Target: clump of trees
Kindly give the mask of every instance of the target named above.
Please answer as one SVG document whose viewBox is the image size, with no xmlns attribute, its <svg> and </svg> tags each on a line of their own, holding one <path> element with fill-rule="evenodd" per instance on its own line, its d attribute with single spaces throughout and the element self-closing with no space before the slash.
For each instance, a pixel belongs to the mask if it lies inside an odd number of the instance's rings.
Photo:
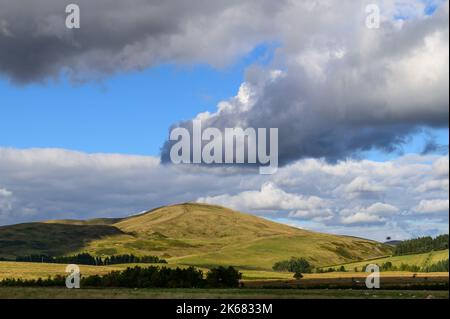
<svg viewBox="0 0 450 319">
<path fill-rule="evenodd" d="M 318 268 L 316 269 L 316 273 L 328 273 L 335 272 L 336 270 L 335 268 L 331 268 L 331 267 L 327 269 L 325 268 Z"/>
<path fill-rule="evenodd" d="M 283 272 L 302 273 L 312 273 L 313 267 L 305 258 L 298 258 L 292 257 L 290 260 L 282 261 L 275 263 L 272 268 L 275 271 Z"/>
<path fill-rule="evenodd" d="M 97 275 L 90 276 L 82 279 L 81 282 L 82 287 L 114 287 L 137 288 L 200 288 L 205 286 L 205 281 L 203 277 L 203 272 L 192 267 L 184 269 L 178 268 L 174 269 L 163 267 L 162 268 L 153 266 L 146 268 L 142 268 L 137 266 L 132 268 L 128 268 L 123 271 L 114 271 L 103 276 Z"/>
<path fill-rule="evenodd" d="M 423 271 L 426 272 L 449 272 L 449 259 L 447 259 L 438 262 L 432 265 L 424 267 Z"/>
<path fill-rule="evenodd" d="M 394 255 L 404 255 L 418 253 L 424 253 L 433 251 L 444 250 L 449 248 L 449 234 L 441 235 L 434 238 L 430 237 L 430 236 L 413 239 L 404 241 L 398 244 L 395 248 Z"/>
<path fill-rule="evenodd" d="M 131 254 L 127 255 L 114 255 L 103 259 L 103 264 L 106 265 L 120 264 L 133 263 L 162 263 L 166 264 L 168 262 L 167 261 L 156 256 L 135 256 Z"/>
<path fill-rule="evenodd" d="M 211 269 L 205 277 L 202 271 L 191 267 L 184 269 L 179 268 L 173 269 L 165 267 L 161 267 L 151 266 L 147 268 L 135 267 L 130 267 L 122 271 L 113 271 L 104 275 L 94 275 L 81 278 L 81 287 L 94 287 L 103 288 L 107 287 L 122 288 L 234 288 L 239 287 L 239 281 L 242 275 L 232 267 L 220 267 Z M 6 279 L 0 282 L 0 286 L 44 287 L 61 286 L 65 286 L 65 277 L 61 276 L 57 276 L 53 278 L 32 280 L 10 279 Z"/>
<path fill-rule="evenodd" d="M 19 279 L 13 278 L 11 279 L 7 278 L 0 281 L 0 287 L 65 287 L 65 277 L 58 275 L 54 277 L 49 277 L 45 279 L 40 278 L 38 279 Z"/>
<path fill-rule="evenodd" d="M 106 265 L 122 264 L 133 263 L 167 263 L 167 261 L 156 256 L 136 256 L 131 254 L 119 255 L 110 256 L 105 258 L 93 256 L 88 253 L 82 253 L 72 256 L 66 256 L 54 257 L 46 255 L 38 255 L 22 256 L 16 257 L 16 262 L 40 262 L 45 263 L 68 264 L 91 265 L 97 265 L 101 266 Z"/>
<path fill-rule="evenodd" d="M 337 269 L 332 267 L 326 268 L 318 268 L 316 269 L 316 273 L 323 273 L 340 272 L 347 272 L 347 269 L 343 265 L 338 268 Z M 355 271 L 357 271 L 357 268 L 355 268 Z"/>
<path fill-rule="evenodd" d="M 206 284 L 208 287 L 221 288 L 239 288 L 239 282 L 242 277 L 241 273 L 232 267 L 224 268 L 226 267 L 217 267 L 219 268 L 214 268 L 210 270 L 207 274 L 206 279 Z"/>
</svg>

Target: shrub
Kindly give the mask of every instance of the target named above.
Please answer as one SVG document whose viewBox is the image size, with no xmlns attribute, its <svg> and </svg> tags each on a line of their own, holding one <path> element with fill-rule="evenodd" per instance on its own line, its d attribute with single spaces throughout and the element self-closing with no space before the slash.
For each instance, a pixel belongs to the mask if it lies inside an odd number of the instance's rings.
<svg viewBox="0 0 450 319">
<path fill-rule="evenodd" d="M 311 264 L 304 258 L 296 258 L 292 257 L 290 260 L 277 262 L 272 268 L 276 271 L 282 271 L 296 273 L 296 272 L 305 273 L 311 273 L 313 268 Z"/>
<path fill-rule="evenodd" d="M 242 277 L 242 274 L 240 273 L 232 267 L 224 268 L 226 267 L 218 267 L 211 270 L 207 275 L 206 280 L 208 287 L 219 288 L 235 288 L 239 287 L 239 281 Z"/>
</svg>

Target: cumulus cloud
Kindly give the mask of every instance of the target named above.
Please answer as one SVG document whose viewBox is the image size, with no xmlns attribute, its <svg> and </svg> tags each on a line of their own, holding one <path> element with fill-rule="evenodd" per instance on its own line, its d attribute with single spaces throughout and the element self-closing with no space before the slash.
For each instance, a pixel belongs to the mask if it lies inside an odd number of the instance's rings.
<svg viewBox="0 0 450 319">
<path fill-rule="evenodd" d="M 430 214 L 441 213 L 448 214 L 449 212 L 449 200 L 447 199 L 438 199 L 436 200 L 422 200 L 413 210 L 418 213 L 423 214 Z"/>
<path fill-rule="evenodd" d="M 219 204 L 305 228 L 321 231 L 355 235 L 383 240 L 380 236 L 389 231 L 391 236 L 406 238 L 415 235 L 444 233 L 448 227 L 448 216 L 446 212 L 430 213 L 448 207 L 448 191 L 442 189 L 418 193 L 416 187 L 434 179 L 436 175 L 429 173 L 446 157 L 434 156 L 406 156 L 387 162 L 380 162 L 347 160 L 333 165 L 321 160 L 310 159 L 297 161 L 280 169 L 276 175 L 264 176 L 257 174 L 257 170 L 243 170 L 239 168 L 214 168 L 185 165 L 164 165 L 155 157 L 108 154 L 90 154 L 58 149 L 30 149 L 24 150 L 0 148 L 0 224 L 7 224 L 47 219 L 113 217 L 125 216 L 163 205 L 193 201 Z M 349 202 L 346 192 L 336 192 L 336 189 L 343 189 L 360 176 L 366 178 L 383 187 L 378 198 L 363 196 L 356 197 Z M 422 227 L 422 233 L 417 224 L 418 220 Z M 437 197 L 443 202 L 433 202 Z"/>
<path fill-rule="evenodd" d="M 352 224 L 362 225 L 367 224 L 383 224 L 388 220 L 384 216 L 388 217 L 391 215 L 399 212 L 398 208 L 392 205 L 378 202 L 379 203 L 375 203 L 368 207 L 358 207 L 350 209 L 345 209 L 340 212 L 341 218 L 342 223 L 347 225 Z"/>
<path fill-rule="evenodd" d="M 440 180 L 433 180 L 423 183 L 425 184 L 419 185 L 416 189 L 417 191 L 422 193 L 426 192 L 435 191 L 441 191 L 441 190 L 449 192 L 449 180 L 447 179 L 442 179 Z"/>
<path fill-rule="evenodd" d="M 345 224 L 359 225 L 376 224 L 385 224 L 383 223 L 387 220 L 383 218 L 382 217 L 362 212 L 359 212 L 348 216 L 344 216 L 342 219 L 342 223 Z"/>
<path fill-rule="evenodd" d="M 392 205 L 384 203 L 376 203 L 365 209 L 365 211 L 369 214 L 376 215 L 380 215 L 391 214 L 399 212 L 399 209 L 396 207 Z"/>
<path fill-rule="evenodd" d="M 335 191 L 339 192 L 343 192 L 347 194 L 350 199 L 360 196 L 370 196 L 378 194 L 386 189 L 384 187 L 373 182 L 369 178 L 362 176 L 358 176 L 347 185 L 344 188 L 340 187 Z"/>
<path fill-rule="evenodd" d="M 361 151 L 376 149 L 390 152 L 400 149 L 412 134 L 424 127 L 448 127 L 449 111 L 449 85 L 448 1 L 444 2 L 431 17 L 423 14 L 423 1 L 413 1 L 406 11 L 403 1 L 393 1 L 392 5 L 380 1 L 384 14 L 381 28 L 374 30 L 365 28 L 364 3 L 358 4 L 348 1 L 323 1 L 292 1 L 288 9 L 279 13 L 272 21 L 283 44 L 277 52 L 274 63 L 266 67 L 250 67 L 239 92 L 235 97 L 218 105 L 217 112 L 198 115 L 205 125 L 223 129 L 227 127 L 279 128 L 279 141 L 280 163 L 285 164 L 300 158 L 324 158 L 333 162 L 358 155 Z M 169 161 L 169 151 L 173 142 L 167 141 L 164 146 L 162 154 L 163 161 Z M 190 121 L 173 124 L 189 129 Z M 400 22 L 397 16 L 402 13 L 409 16 Z M 277 17 L 283 21 L 277 24 Z"/>
<path fill-rule="evenodd" d="M 248 211 L 258 211 L 262 212 L 267 211 L 271 212 L 284 211 L 291 211 L 290 216 L 297 217 L 303 217 L 308 219 L 323 218 L 330 217 L 332 214 L 328 207 L 329 205 L 326 201 L 316 196 L 303 196 L 300 194 L 293 194 L 285 192 L 276 185 L 270 182 L 261 185 L 261 191 L 247 191 L 234 195 L 227 194 L 223 195 L 208 197 L 201 197 L 196 201 L 202 203 L 212 203 L 237 209 L 242 209 Z"/>
<path fill-rule="evenodd" d="M 433 171 L 436 175 L 440 177 L 447 178 L 448 180 L 449 174 L 449 158 L 448 156 L 440 158 L 438 161 L 436 161 L 433 166 Z"/>
<path fill-rule="evenodd" d="M 334 215 L 333 210 L 327 207 L 312 207 L 311 209 L 305 210 L 306 209 L 293 211 L 289 213 L 289 217 L 295 218 L 303 220 L 310 220 L 320 222 L 326 221 L 332 219 Z"/>
</svg>

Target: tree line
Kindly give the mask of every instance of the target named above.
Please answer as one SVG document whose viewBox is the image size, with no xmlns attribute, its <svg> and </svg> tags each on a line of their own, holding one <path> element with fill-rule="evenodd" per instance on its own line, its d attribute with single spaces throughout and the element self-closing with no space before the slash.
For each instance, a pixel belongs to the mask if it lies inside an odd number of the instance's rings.
<svg viewBox="0 0 450 319">
<path fill-rule="evenodd" d="M 129 267 L 122 271 L 113 271 L 104 275 L 93 275 L 81 278 L 81 287 L 106 288 L 238 288 L 242 274 L 232 267 L 220 267 L 211 269 L 205 276 L 202 271 L 191 267 L 184 269 L 179 268 L 173 269 L 165 267 L 161 267 L 151 266 L 147 268 L 136 267 Z M 53 278 L 24 280 L 20 279 L 6 279 L 0 282 L 0 286 L 13 287 L 64 287 L 66 278 L 60 275 Z"/>
<path fill-rule="evenodd" d="M 119 264 L 136 263 L 162 263 L 166 264 L 167 261 L 156 256 L 136 256 L 132 254 L 116 255 L 111 256 L 104 258 L 92 255 L 88 253 L 83 253 L 72 256 L 64 256 L 56 257 L 45 255 L 38 255 L 20 256 L 16 257 L 16 262 L 34 262 L 45 263 L 68 264 L 91 265 L 96 265 L 100 266 L 109 265 Z"/>
<path fill-rule="evenodd" d="M 393 265 L 391 262 L 387 262 L 383 263 L 380 267 L 380 271 L 398 271 L 421 272 L 449 272 L 449 259 L 445 259 L 447 260 L 442 260 L 436 263 L 427 266 L 421 267 L 417 265 L 410 265 L 402 263 L 398 266 Z M 368 265 L 365 265 L 362 269 L 363 273 Z"/>
<path fill-rule="evenodd" d="M 434 238 L 429 236 L 425 237 L 421 237 L 414 239 L 404 241 L 395 246 L 394 255 L 404 255 L 418 253 L 425 253 L 433 251 L 445 250 L 449 248 L 449 234 L 441 235 Z"/>
</svg>

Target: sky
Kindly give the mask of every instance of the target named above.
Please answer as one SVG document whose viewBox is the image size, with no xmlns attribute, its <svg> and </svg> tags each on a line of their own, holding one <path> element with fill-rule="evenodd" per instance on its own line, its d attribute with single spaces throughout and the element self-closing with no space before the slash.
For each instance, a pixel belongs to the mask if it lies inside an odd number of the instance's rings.
<svg viewBox="0 0 450 319">
<path fill-rule="evenodd" d="M 162 205 L 191 201 L 219 204 L 299 227 L 325 232 L 366 237 L 378 240 L 407 238 L 448 233 L 449 189 L 448 177 L 449 93 L 448 1 L 432 0 L 354 1 L 235 0 L 207 2 L 132 0 L 126 5 L 117 0 L 77 1 L 81 10 L 81 29 L 65 29 L 65 3 L 55 0 L 13 2 L 0 0 L 0 225 L 59 218 L 85 218 L 125 216 Z M 278 127 L 280 132 L 280 170 L 272 176 L 261 176 L 253 167 L 221 167 L 174 165 L 168 161 L 170 127 L 188 127 L 191 120 L 198 118 L 213 127 Z M 381 9 L 381 24 L 379 29 L 366 28 L 365 3 L 377 3 Z"/>
</svg>

